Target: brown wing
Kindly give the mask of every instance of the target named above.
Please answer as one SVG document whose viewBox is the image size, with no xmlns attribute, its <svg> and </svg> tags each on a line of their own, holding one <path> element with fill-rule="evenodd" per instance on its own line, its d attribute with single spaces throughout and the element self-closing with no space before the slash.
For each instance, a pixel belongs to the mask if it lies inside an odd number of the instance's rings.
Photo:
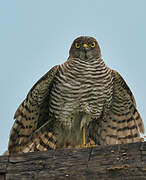
<svg viewBox="0 0 146 180">
<path fill-rule="evenodd" d="M 59 66 L 54 66 L 51 70 L 44 75 L 32 88 L 29 92 L 26 98 L 18 108 L 14 116 L 15 121 L 11 130 L 10 135 L 9 143 L 8 147 L 9 153 L 13 153 L 22 152 L 26 149 L 26 144 L 32 144 L 32 142 L 29 142 L 30 138 L 30 137 L 33 133 L 35 131 L 41 126 L 47 122 L 48 118 L 48 111 L 49 93 L 51 89 L 54 77 L 57 71 L 58 67 Z"/>
<path fill-rule="evenodd" d="M 113 83 L 113 94 L 111 107 L 109 112 L 102 117 L 102 118 L 98 120 L 98 124 L 94 122 L 94 127 L 92 127 L 94 132 L 94 138 L 98 144 L 115 144 L 133 142 L 140 141 L 140 133 L 144 133 L 144 125 L 140 115 L 136 107 L 136 105 L 134 97 L 130 89 L 124 80 L 119 73 L 113 70 L 112 69 Z"/>
</svg>

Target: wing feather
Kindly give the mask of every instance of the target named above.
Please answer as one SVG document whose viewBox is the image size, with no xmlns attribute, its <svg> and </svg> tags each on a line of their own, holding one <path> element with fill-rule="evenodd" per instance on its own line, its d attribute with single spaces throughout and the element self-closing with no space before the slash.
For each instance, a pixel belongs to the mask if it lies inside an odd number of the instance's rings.
<svg viewBox="0 0 146 180">
<path fill-rule="evenodd" d="M 119 73 L 114 70 L 112 70 L 113 82 L 113 94 L 111 106 L 109 111 L 102 117 L 96 121 L 96 120 L 89 126 L 91 126 L 89 131 L 90 131 L 91 138 L 98 144 L 105 144 L 103 145 L 110 144 L 128 143 L 133 142 L 140 141 L 140 133 L 144 133 L 144 125 L 141 117 L 136 107 L 136 103 L 133 95 L 130 89 L 124 80 Z"/>
<path fill-rule="evenodd" d="M 29 144 L 29 146 L 33 147 L 32 142 L 28 142 L 29 139 L 30 141 L 30 136 L 41 126 L 48 120 L 48 111 L 49 93 L 51 89 L 54 77 L 57 72 L 59 66 L 55 66 L 43 76 L 31 89 L 28 94 L 26 98 L 18 108 L 14 116 L 15 121 L 11 130 L 10 135 L 9 143 L 8 147 L 9 153 L 13 153 L 22 152 L 26 149 L 26 145 Z"/>
</svg>

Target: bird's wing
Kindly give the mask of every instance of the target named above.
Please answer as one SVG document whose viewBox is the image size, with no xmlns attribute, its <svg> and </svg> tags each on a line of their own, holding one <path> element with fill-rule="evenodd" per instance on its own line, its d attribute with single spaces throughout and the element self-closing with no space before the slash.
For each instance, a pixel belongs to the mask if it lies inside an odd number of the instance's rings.
<svg viewBox="0 0 146 180">
<path fill-rule="evenodd" d="M 136 107 L 136 105 L 134 97 L 130 89 L 124 80 L 119 73 L 114 70 L 112 70 L 113 82 L 113 94 L 111 107 L 109 112 L 99 120 L 98 124 L 99 123 L 97 128 L 96 128 L 95 123 L 93 129 L 97 132 L 96 129 L 97 129 L 98 129 L 98 133 L 96 134 L 94 140 L 95 138 L 99 145 L 100 144 L 113 144 L 126 143 L 140 141 L 140 133 L 144 133 L 144 125 L 140 115 Z"/>
<path fill-rule="evenodd" d="M 40 127 L 47 122 L 48 118 L 48 113 L 49 95 L 53 82 L 53 80 L 57 72 L 59 66 L 55 66 L 45 74 L 31 89 L 28 94 L 26 98 L 18 108 L 14 116 L 15 121 L 11 130 L 10 135 L 9 143 L 8 147 L 9 153 L 13 153 L 22 152 L 26 148 L 26 144 L 30 144 L 33 142 L 28 142 L 28 141 L 33 133 L 34 132 Z"/>
</svg>

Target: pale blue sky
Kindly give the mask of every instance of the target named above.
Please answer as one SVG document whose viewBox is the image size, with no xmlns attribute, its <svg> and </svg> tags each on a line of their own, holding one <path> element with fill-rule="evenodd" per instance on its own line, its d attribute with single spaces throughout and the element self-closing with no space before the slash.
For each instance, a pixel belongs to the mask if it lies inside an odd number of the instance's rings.
<svg viewBox="0 0 146 180">
<path fill-rule="evenodd" d="M 73 40 L 80 35 L 86 35 L 95 37 L 98 41 L 101 47 L 103 57 L 107 65 L 116 70 L 122 75 L 127 82 L 135 96 L 138 108 L 146 125 L 146 86 L 145 82 L 146 74 L 146 0 L 86 0 L 34 0 L 4 0 L 0 2 L 0 88 L 0 119 L 1 123 L 0 130 L 0 155 L 5 149 L 6 151 L 10 130 L 13 123 L 13 116 L 17 108 L 27 94 L 29 90 L 38 79 L 54 65 L 63 63 L 67 59 L 69 49 Z"/>
</svg>

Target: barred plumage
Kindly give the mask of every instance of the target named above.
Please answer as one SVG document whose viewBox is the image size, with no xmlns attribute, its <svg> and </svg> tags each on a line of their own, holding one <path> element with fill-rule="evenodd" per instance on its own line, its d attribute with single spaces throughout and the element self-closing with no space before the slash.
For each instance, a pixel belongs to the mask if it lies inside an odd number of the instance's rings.
<svg viewBox="0 0 146 180">
<path fill-rule="evenodd" d="M 55 114 L 55 118 L 62 122 L 72 125 L 69 119 L 70 113 L 77 111 L 84 111 L 88 108 L 89 113 L 96 118 L 100 117 L 104 104 L 110 104 L 111 99 L 112 95 L 112 83 L 111 70 L 105 66 L 104 61 L 100 58 L 95 60 L 91 63 L 87 62 L 83 62 L 82 60 L 76 58 L 66 62 L 62 65 L 60 65 L 58 69 L 58 73 L 54 79 L 54 83 L 50 95 L 50 112 L 53 112 Z"/>
<path fill-rule="evenodd" d="M 41 151 L 50 149 L 74 147 L 80 147 L 82 143 L 82 130 L 84 127 L 86 134 L 85 138 L 86 140 L 86 144 L 90 144 L 92 142 L 97 145 L 104 144 L 112 144 L 132 142 L 138 141 L 140 136 L 139 132 L 144 133 L 144 126 L 141 118 L 137 110 L 135 101 L 131 91 L 119 73 L 106 66 L 101 56 L 100 48 L 96 40 L 92 37 L 78 37 L 73 43 L 70 50 L 70 55 L 67 61 L 61 65 L 56 66 L 50 70 L 47 74 L 40 79 L 29 92 L 27 97 L 19 107 L 15 114 L 15 121 L 10 135 L 9 148 L 9 153 L 14 153 L 34 151 Z"/>
</svg>

